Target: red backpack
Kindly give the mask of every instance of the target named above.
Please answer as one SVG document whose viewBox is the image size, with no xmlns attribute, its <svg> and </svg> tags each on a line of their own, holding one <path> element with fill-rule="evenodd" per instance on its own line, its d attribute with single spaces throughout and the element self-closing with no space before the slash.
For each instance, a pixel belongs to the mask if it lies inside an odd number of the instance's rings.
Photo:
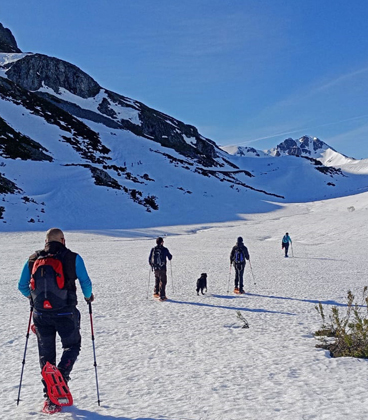
<svg viewBox="0 0 368 420">
<path fill-rule="evenodd" d="M 30 285 L 31 296 L 33 301 L 34 308 L 40 310 L 58 310 L 68 305 L 67 304 L 68 292 L 65 288 L 65 281 L 62 262 L 60 256 L 50 254 L 46 255 L 39 255 L 33 265 L 31 276 Z"/>
</svg>

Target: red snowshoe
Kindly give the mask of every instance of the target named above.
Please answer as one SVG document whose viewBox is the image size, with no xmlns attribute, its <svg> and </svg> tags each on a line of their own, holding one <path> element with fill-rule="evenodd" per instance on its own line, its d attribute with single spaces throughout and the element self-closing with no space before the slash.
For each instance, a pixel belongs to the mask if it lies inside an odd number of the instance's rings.
<svg viewBox="0 0 368 420">
<path fill-rule="evenodd" d="M 62 375 L 58 369 L 53 365 L 47 362 L 42 371 L 42 376 L 46 384 L 48 398 L 52 404 L 60 407 L 60 411 L 62 406 L 69 406 L 73 404 L 73 399 L 69 389 Z M 46 406 L 48 401 L 46 401 L 45 404 Z"/>
</svg>

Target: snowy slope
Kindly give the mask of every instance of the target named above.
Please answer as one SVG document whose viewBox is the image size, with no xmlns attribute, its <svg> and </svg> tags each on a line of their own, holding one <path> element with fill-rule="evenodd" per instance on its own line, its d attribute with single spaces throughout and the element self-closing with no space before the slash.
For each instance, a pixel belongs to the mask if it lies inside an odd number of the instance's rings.
<svg viewBox="0 0 368 420">
<path fill-rule="evenodd" d="M 365 420 L 367 401 L 367 361 L 348 358 L 331 359 L 326 351 L 316 348 L 313 333 L 322 324 L 314 307 L 319 301 L 330 308 L 335 304 L 343 311 L 348 288 L 359 297 L 368 279 L 367 234 L 368 195 L 365 193 L 322 202 L 289 204 L 274 212 L 244 215 L 247 220 L 214 225 L 174 226 L 166 228 L 86 233 L 66 232 L 67 246 L 81 254 L 93 281 L 96 298 L 93 310 L 97 362 L 102 405 L 97 405 L 90 327 L 87 306 L 81 301 L 83 347 L 70 381 L 75 403 L 55 417 L 59 419 L 190 420 L 274 420 L 319 419 L 332 420 Z M 44 232 L 0 233 L 1 248 L 0 293 L 1 298 L 0 353 L 2 391 L 0 419 L 41 419 L 42 391 L 39 375 L 36 340 L 33 333 L 29 339 L 20 405 L 16 403 L 29 311 L 27 302 L 15 288 L 21 268 L 28 255 L 43 244 Z M 174 256 L 167 291 L 170 301 L 161 304 L 152 300 L 152 276 L 148 271 L 147 257 L 157 235 L 167 233 L 165 244 Z M 247 295 L 237 297 L 226 291 L 233 286 L 233 273 L 229 274 L 229 253 L 238 235 L 243 236 L 251 257 L 253 277 L 248 264 L 245 276 Z M 280 240 L 287 229 L 293 240 L 293 258 L 283 259 Z M 195 282 L 201 272 L 208 272 L 208 294 L 198 297 L 195 292 Z M 250 329 L 242 329 L 235 311 L 240 311 L 249 323 Z"/>
<path fill-rule="evenodd" d="M 222 152 L 218 152 L 222 167 L 205 167 L 192 159 L 184 157 L 174 150 L 124 130 L 111 128 L 99 123 L 84 119 L 83 124 L 97 134 L 102 144 L 110 150 L 106 164 L 93 164 L 92 166 L 102 169 L 120 184 L 120 189 L 104 186 L 96 186 L 89 167 L 76 165 L 90 164 L 72 145 L 64 141 L 65 133 L 62 127 L 48 123 L 40 116 L 19 105 L 6 101 L 0 101 L 0 114 L 9 124 L 44 146 L 54 162 L 27 161 L 0 158 L 0 164 L 7 177 L 24 191 L 19 194 L 5 196 L 2 204 L 5 208 L 4 220 L 0 225 L 0 230 L 37 230 L 54 225 L 59 225 L 67 229 L 93 229 L 97 225 L 107 228 L 131 228 L 179 224 L 208 223 L 238 219 L 240 214 L 263 210 L 268 211 L 276 207 L 269 200 L 282 203 L 323 199 L 352 194 L 366 190 L 368 186 L 368 178 L 364 170 L 360 176 L 351 173 L 347 176 L 338 172 L 320 173 L 313 162 L 292 156 L 268 157 L 259 158 L 232 156 Z M 132 199 L 133 190 L 138 191 L 142 198 L 155 197 L 159 209 L 148 212 L 146 208 Z M 99 98 L 88 100 L 80 98 L 79 103 L 90 109 L 95 108 Z M 104 159 L 104 153 L 95 153 L 96 159 Z M 139 118 L 130 113 L 129 119 Z M 122 168 L 125 172 L 113 168 L 115 167 Z"/>
</svg>

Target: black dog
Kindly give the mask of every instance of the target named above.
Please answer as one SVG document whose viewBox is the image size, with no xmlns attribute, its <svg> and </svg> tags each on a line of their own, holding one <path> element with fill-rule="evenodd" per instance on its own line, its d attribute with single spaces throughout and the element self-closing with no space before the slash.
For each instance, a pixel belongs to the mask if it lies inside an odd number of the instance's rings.
<svg viewBox="0 0 368 420">
<path fill-rule="evenodd" d="M 201 291 L 202 295 L 204 294 L 204 289 L 205 289 L 207 293 L 207 275 L 206 273 L 202 273 L 200 278 L 197 281 L 197 285 L 196 292 L 197 290 L 197 295 L 199 295 L 199 291 Z"/>
</svg>

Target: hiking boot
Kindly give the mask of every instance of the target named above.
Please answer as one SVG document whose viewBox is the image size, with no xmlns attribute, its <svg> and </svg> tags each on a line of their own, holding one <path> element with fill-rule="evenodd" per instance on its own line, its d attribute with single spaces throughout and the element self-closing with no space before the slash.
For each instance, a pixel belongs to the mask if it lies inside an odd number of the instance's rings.
<svg viewBox="0 0 368 420">
<path fill-rule="evenodd" d="M 160 297 L 159 293 L 154 293 L 153 296 L 155 298 L 159 298 Z"/>
<path fill-rule="evenodd" d="M 237 287 L 235 287 L 234 290 L 235 293 L 238 293 L 239 292 L 239 288 Z"/>
<path fill-rule="evenodd" d="M 160 299 L 161 300 L 163 301 L 169 299 L 165 296 L 161 296 Z"/>
<path fill-rule="evenodd" d="M 245 294 L 245 291 L 242 289 L 240 289 L 239 292 L 239 294 Z"/>
<path fill-rule="evenodd" d="M 51 402 L 49 398 L 47 398 L 44 403 L 43 407 L 42 412 L 49 414 L 53 414 L 61 411 L 62 409 L 63 408 L 59 405 L 55 404 L 52 402 Z"/>
</svg>

